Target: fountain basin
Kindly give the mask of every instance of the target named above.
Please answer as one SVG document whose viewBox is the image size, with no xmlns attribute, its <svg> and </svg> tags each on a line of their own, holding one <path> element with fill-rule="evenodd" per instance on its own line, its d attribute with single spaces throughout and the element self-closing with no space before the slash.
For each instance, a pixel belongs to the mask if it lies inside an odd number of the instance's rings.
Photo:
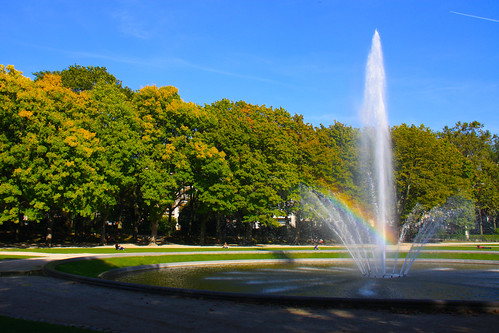
<svg viewBox="0 0 499 333">
<path fill-rule="evenodd" d="M 205 291 L 220 293 L 259 295 L 281 297 L 299 297 L 373 300 L 377 299 L 388 300 L 423 300 L 497 302 L 499 298 L 499 263 L 486 261 L 450 261 L 420 260 L 414 267 L 409 276 L 401 278 L 374 279 L 360 276 L 357 269 L 350 260 L 311 260 L 307 259 L 290 262 L 285 260 L 240 261 L 233 263 L 229 261 L 217 262 L 199 262 L 167 264 L 135 267 L 113 270 L 105 273 L 100 277 L 124 283 L 147 285 L 177 289 Z"/>
</svg>

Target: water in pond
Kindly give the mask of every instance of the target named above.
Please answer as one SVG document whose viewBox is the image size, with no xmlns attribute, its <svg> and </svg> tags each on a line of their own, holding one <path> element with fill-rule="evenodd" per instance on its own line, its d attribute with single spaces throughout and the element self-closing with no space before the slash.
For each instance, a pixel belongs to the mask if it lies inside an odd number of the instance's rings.
<svg viewBox="0 0 499 333">
<path fill-rule="evenodd" d="M 349 264 L 262 264 L 256 265 L 230 265 L 190 267 L 174 267 L 133 272 L 117 276 L 115 280 L 126 282 L 178 288 L 258 294 L 334 297 L 399 299 L 438 299 L 499 301 L 499 269 L 493 265 L 469 265 L 416 263 L 409 277 L 401 278 L 375 279 L 359 276 L 357 268 Z"/>
</svg>

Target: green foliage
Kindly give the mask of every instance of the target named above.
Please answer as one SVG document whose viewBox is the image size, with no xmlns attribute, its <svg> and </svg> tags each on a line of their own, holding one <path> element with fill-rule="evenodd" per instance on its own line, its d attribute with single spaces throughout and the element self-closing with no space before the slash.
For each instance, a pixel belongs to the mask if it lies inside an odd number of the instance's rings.
<svg viewBox="0 0 499 333">
<path fill-rule="evenodd" d="M 279 214 L 277 207 L 289 199 L 299 182 L 295 160 L 296 156 L 296 147 L 290 134 L 292 130 L 292 121 L 290 115 L 284 110 L 252 105 L 242 102 L 233 103 L 227 100 L 223 100 L 206 107 L 209 113 L 218 116 L 217 126 L 206 134 L 207 140 L 223 153 L 230 169 L 229 176 L 230 180 L 220 194 L 228 196 L 223 199 L 233 204 L 225 208 L 232 210 L 226 212 L 235 214 L 241 221 L 249 223 L 258 222 L 265 224 L 273 224 L 273 216 Z"/>
<path fill-rule="evenodd" d="M 471 193 L 477 210 L 477 215 L 480 216 L 478 229 L 482 235 L 484 230 L 482 218 L 487 216 L 488 220 L 495 218 L 499 210 L 499 180 L 498 147 L 498 137 L 483 129 L 483 124 L 475 121 L 470 123 L 463 123 L 459 122 L 452 128 L 445 127 L 439 135 L 453 144 L 456 148 L 469 162 L 472 167 L 471 172 L 471 181 L 472 189 Z"/>
<path fill-rule="evenodd" d="M 422 125 L 420 127 L 403 125 L 393 127 L 392 132 L 395 166 L 395 179 L 397 187 L 397 208 L 400 216 L 404 219 L 417 203 L 428 209 L 444 203 L 450 196 L 459 193 L 467 193 L 471 191 L 470 179 L 472 172 L 471 165 L 455 148 L 452 144 L 443 139 L 439 139 L 435 133 Z"/>
<path fill-rule="evenodd" d="M 493 234 L 492 235 L 488 234 L 481 235 L 479 234 L 472 234 L 468 235 L 468 236 L 461 232 L 462 233 L 454 234 L 449 234 L 445 235 L 444 239 L 455 241 L 477 242 L 499 242 L 499 235 Z"/>
<path fill-rule="evenodd" d="M 175 229 L 175 225 L 177 224 L 177 220 L 173 217 L 171 219 L 167 216 L 162 216 L 160 220 L 159 219 L 158 233 L 162 235 L 170 236 L 171 234 Z"/>
<path fill-rule="evenodd" d="M 490 242 L 499 242 L 499 235 L 495 234 L 493 235 L 480 235 L 483 236 L 483 241 Z"/>
<path fill-rule="evenodd" d="M 444 206 L 451 211 L 451 219 L 450 223 L 454 225 L 463 230 L 467 229 L 471 229 L 474 224 L 475 216 L 475 208 L 472 200 L 460 195 L 456 195 L 449 198 Z"/>
<path fill-rule="evenodd" d="M 67 238 L 101 237 L 101 243 L 108 236 L 114 239 L 126 239 L 130 234 L 137 240 L 139 231 L 151 227 L 151 240 L 155 241 L 158 230 L 167 221 L 174 224 L 173 211 L 178 209 L 182 220 L 190 227 L 171 234 L 191 239 L 199 236 L 200 244 L 209 239 L 223 243 L 229 237 L 238 242 L 269 241 L 266 235 L 286 233 L 285 242 L 294 242 L 305 239 L 300 230 L 317 228 L 314 213 L 302 198 L 304 187 L 336 193 L 349 203 L 359 206 L 366 200 L 360 190 L 360 172 L 357 162 L 359 130 L 340 123 L 318 127 L 305 123 L 301 115 L 292 116 L 284 109 L 223 100 L 203 107 L 181 100 L 177 88 L 148 86 L 133 93 L 103 67 L 73 65 L 64 70 L 36 72 L 34 82 L 10 66 L 0 66 L 0 226 L 16 235 L 33 232 L 34 225 L 46 227 L 48 240 L 56 230 Z M 398 214 L 402 222 L 417 204 L 424 211 L 441 204 L 456 193 L 471 200 L 478 223 L 472 226 L 470 210 L 456 219 L 456 227 L 492 232 L 499 209 L 499 138 L 484 130 L 480 122 L 460 123 L 437 134 L 424 126 L 399 125 L 392 129 Z M 289 218 L 293 213 L 297 218 L 297 228 L 291 229 Z M 283 229 L 277 222 L 277 216 L 285 217 Z M 107 226 L 106 221 L 120 222 Z M 173 227 L 169 224 L 160 234 Z M 458 203 L 471 207 L 467 201 Z M 190 208 L 182 213 L 183 206 Z"/>
<path fill-rule="evenodd" d="M 114 85 L 122 91 L 128 98 L 132 97 L 133 93 L 129 87 L 122 87 L 122 81 L 117 80 L 115 76 L 107 72 L 106 67 L 82 66 L 76 64 L 68 67 L 68 68 L 61 71 L 42 71 L 33 73 L 36 81 L 43 79 L 45 75 L 50 74 L 60 76 L 61 80 L 63 86 L 70 89 L 75 92 L 79 92 L 93 90 L 98 83 Z"/>
</svg>

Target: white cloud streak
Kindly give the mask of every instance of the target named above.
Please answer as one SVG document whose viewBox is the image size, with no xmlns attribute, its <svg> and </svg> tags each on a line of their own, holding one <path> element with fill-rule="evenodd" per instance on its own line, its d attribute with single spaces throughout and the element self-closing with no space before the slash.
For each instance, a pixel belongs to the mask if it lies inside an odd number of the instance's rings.
<svg viewBox="0 0 499 333">
<path fill-rule="evenodd" d="M 499 23 L 499 20 L 495 19 L 489 18 L 473 15 L 463 13 L 452 11 L 449 12 L 451 13 L 468 17 L 484 20 L 494 22 Z"/>
</svg>

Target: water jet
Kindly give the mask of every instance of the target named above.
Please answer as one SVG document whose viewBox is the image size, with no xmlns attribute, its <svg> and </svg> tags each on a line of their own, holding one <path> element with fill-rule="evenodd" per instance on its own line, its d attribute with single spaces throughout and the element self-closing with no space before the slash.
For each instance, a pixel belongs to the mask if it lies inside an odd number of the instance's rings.
<svg viewBox="0 0 499 333">
<path fill-rule="evenodd" d="M 359 172 L 361 176 L 361 187 L 364 194 L 365 207 L 360 208 L 348 203 L 332 192 L 326 194 L 313 191 L 305 194 L 304 200 L 313 206 L 317 216 L 328 225 L 347 249 L 363 276 L 375 278 L 396 278 L 406 276 L 421 249 L 443 225 L 450 212 L 443 207 L 436 207 L 419 221 L 419 231 L 405 259 L 399 259 L 400 250 L 398 246 L 388 247 L 388 240 L 391 236 L 392 242 L 400 244 L 404 237 L 407 229 L 400 230 L 399 236 L 395 238 L 395 202 L 392 157 L 391 138 L 386 105 L 386 81 L 380 37 L 377 29 L 372 39 L 372 44 L 366 66 L 364 103 L 360 117 L 362 126 L 359 148 Z"/>
</svg>

